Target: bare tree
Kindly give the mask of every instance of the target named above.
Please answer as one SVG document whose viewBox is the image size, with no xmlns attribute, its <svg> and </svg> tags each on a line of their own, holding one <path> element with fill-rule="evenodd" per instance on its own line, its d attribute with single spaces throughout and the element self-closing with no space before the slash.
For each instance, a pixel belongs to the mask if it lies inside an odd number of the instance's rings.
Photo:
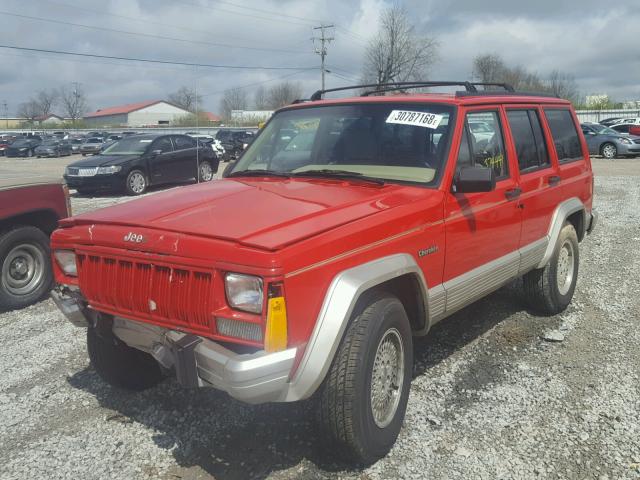
<svg viewBox="0 0 640 480">
<path fill-rule="evenodd" d="M 169 102 L 179 107 L 191 112 L 195 112 L 197 108 L 202 104 L 202 96 L 197 94 L 195 90 L 186 86 L 182 86 L 175 92 L 168 95 Z"/>
<path fill-rule="evenodd" d="M 79 85 L 77 85 L 72 89 L 65 86 L 60 88 L 59 93 L 60 101 L 64 110 L 65 115 L 74 122 L 82 117 L 88 109 L 86 97 L 83 91 Z"/>
<path fill-rule="evenodd" d="M 561 72 L 557 70 L 552 71 L 547 80 L 547 88 L 549 92 L 559 97 L 570 101 L 576 105 L 580 100 L 580 94 L 575 79 L 572 75 Z"/>
<path fill-rule="evenodd" d="M 232 88 L 234 89 L 229 89 L 224 92 L 223 97 L 221 101 L 220 108 L 223 118 L 230 119 L 232 110 L 246 110 L 248 105 L 248 100 L 246 91 L 240 88 Z"/>
<path fill-rule="evenodd" d="M 294 82 L 284 81 L 270 88 L 268 92 L 266 104 L 268 108 L 275 109 L 291 104 L 293 101 L 302 97 L 302 87 L 300 83 Z"/>
<path fill-rule="evenodd" d="M 254 93 L 254 106 L 256 110 L 264 110 L 268 109 L 267 95 L 267 91 L 264 86 L 259 86 Z"/>
<path fill-rule="evenodd" d="M 483 54 L 475 57 L 473 61 L 473 77 L 481 82 L 493 83 L 503 81 L 503 77 L 506 69 L 505 65 L 501 57 L 496 54 Z"/>
<path fill-rule="evenodd" d="M 393 82 L 423 80 L 427 78 L 430 68 L 438 58 L 438 43 L 433 37 L 421 36 L 416 33 L 406 10 L 402 7 L 395 5 L 381 14 L 379 31 L 366 48 L 363 76 L 366 83 L 375 83 L 379 84 Z"/>
<path fill-rule="evenodd" d="M 59 93 L 54 89 L 42 89 L 37 93 L 35 101 L 36 101 L 39 107 L 40 111 L 40 115 L 45 117 L 51 114 L 53 107 L 57 104 Z"/>
<path fill-rule="evenodd" d="M 29 123 L 33 123 L 41 114 L 40 106 L 36 100 L 32 99 L 20 104 L 18 107 L 17 113 L 18 117 L 26 119 Z"/>
</svg>

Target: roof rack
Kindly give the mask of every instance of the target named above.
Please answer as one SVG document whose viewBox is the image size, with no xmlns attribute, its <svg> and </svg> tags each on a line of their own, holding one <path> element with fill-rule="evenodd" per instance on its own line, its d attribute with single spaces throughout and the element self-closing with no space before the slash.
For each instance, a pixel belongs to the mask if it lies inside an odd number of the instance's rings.
<svg viewBox="0 0 640 480">
<path fill-rule="evenodd" d="M 369 92 L 364 92 L 363 96 L 375 93 L 382 93 L 382 91 L 389 91 L 406 89 L 411 88 L 434 87 L 439 86 L 464 86 L 467 92 L 477 92 L 476 88 L 471 82 L 465 81 L 417 81 L 413 82 L 397 82 L 355 85 L 335 88 L 316 91 L 310 98 L 311 101 L 321 100 L 325 93 L 348 90 L 370 88 L 376 88 Z"/>
<path fill-rule="evenodd" d="M 495 86 L 500 87 L 509 92 L 515 92 L 515 91 L 512 85 L 506 83 L 484 82 L 473 82 L 472 85 L 477 86 L 481 86 L 485 87 L 490 86 Z M 484 90 L 487 91 L 486 87 Z"/>
</svg>

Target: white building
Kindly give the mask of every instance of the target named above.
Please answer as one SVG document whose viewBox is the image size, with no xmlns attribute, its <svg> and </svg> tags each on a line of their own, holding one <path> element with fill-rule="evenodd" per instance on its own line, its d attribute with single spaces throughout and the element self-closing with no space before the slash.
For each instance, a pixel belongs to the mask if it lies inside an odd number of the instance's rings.
<svg viewBox="0 0 640 480">
<path fill-rule="evenodd" d="M 180 118 L 190 114 L 190 112 L 163 100 L 148 101 L 118 106 L 98 110 L 83 117 L 84 122 L 91 127 L 107 127 L 111 126 L 134 127 L 166 125 L 170 125 Z"/>
</svg>

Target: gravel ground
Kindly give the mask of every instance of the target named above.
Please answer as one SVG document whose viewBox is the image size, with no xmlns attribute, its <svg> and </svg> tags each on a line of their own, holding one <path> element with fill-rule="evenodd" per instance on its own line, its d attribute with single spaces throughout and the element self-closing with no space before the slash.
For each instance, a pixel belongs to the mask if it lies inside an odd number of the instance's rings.
<svg viewBox="0 0 640 480">
<path fill-rule="evenodd" d="M 335 462 L 316 445 L 312 403 L 247 406 L 213 390 L 184 391 L 171 380 L 141 394 L 126 394 L 107 387 L 90 368 L 85 351 L 84 331 L 70 326 L 49 300 L 20 311 L 0 314 L 0 336 L 5 343 L 0 356 L 0 479 L 54 478 L 317 479 L 461 478 L 500 479 L 564 478 L 573 479 L 640 479 L 640 310 L 638 273 L 640 269 L 640 160 L 596 161 L 596 207 L 601 216 L 595 234 L 581 244 L 581 270 L 573 304 L 561 315 L 546 318 L 533 315 L 522 307 L 517 283 L 504 288 L 436 326 L 428 337 L 416 344 L 416 365 L 405 425 L 391 454 L 369 468 L 357 471 Z M 80 212 L 129 199 L 118 197 L 73 198 L 74 210 Z M 2 158 L 0 169 L 13 167 Z M 52 161 L 46 168 L 60 168 Z"/>
</svg>

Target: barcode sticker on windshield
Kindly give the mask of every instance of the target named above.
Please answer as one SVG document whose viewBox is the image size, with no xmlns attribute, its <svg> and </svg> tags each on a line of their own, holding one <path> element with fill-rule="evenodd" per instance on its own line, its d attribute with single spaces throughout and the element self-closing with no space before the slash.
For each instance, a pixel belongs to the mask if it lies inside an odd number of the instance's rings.
<svg viewBox="0 0 640 480">
<path fill-rule="evenodd" d="M 409 111 L 397 110 L 393 110 L 386 119 L 386 123 L 409 125 L 435 129 L 439 126 L 444 116 L 441 115 L 423 112 Z"/>
</svg>

